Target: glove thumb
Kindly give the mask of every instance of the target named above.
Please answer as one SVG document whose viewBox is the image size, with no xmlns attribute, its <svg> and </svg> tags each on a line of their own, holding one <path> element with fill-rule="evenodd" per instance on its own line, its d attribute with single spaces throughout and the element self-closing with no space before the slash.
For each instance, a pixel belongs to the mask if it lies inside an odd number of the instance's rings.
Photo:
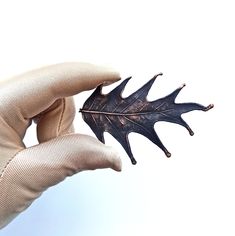
<svg viewBox="0 0 235 236">
<path fill-rule="evenodd" d="M 32 202 L 37 198 L 48 188 L 62 181 L 67 177 L 84 170 L 91 170 L 103 168 L 111 168 L 117 171 L 121 171 L 121 161 L 117 153 L 110 147 L 106 146 L 94 138 L 86 135 L 75 134 L 71 134 L 58 137 L 48 141 L 21 151 L 11 160 L 3 171 L 0 177 L 0 187 L 1 191 L 0 198 L 0 228 L 6 225 L 12 220 L 21 212 L 31 205 Z"/>
</svg>

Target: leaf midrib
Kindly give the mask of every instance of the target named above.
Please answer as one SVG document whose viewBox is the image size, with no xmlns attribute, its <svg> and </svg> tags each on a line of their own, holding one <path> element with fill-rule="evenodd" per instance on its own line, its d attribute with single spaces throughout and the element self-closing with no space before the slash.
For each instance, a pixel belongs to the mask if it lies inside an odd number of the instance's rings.
<svg viewBox="0 0 235 236">
<path fill-rule="evenodd" d="M 92 110 L 88 110 L 80 109 L 80 112 L 83 113 L 97 114 L 101 115 L 105 115 L 122 116 L 130 116 L 143 115 L 147 115 L 152 113 L 156 113 L 163 114 L 166 112 L 168 112 L 172 110 L 173 109 L 170 109 L 162 111 L 158 111 L 154 110 L 156 111 L 142 112 L 130 113 L 126 113 L 110 112 L 102 111 Z"/>
</svg>

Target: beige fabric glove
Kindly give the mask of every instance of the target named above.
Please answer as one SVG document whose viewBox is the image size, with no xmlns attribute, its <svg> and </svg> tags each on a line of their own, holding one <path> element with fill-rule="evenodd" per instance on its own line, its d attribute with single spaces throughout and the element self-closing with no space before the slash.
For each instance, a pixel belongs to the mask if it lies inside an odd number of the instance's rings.
<svg viewBox="0 0 235 236">
<path fill-rule="evenodd" d="M 119 74 L 109 69 L 84 63 L 64 63 L 43 68 L 26 73 L 0 83 L 0 228 L 4 227 L 20 213 L 24 210 L 49 187 L 59 183 L 67 177 L 83 170 L 93 170 L 99 168 L 111 168 L 117 171 L 121 171 L 121 161 L 118 155 L 111 147 L 107 147 L 96 139 L 86 135 L 77 134 L 73 134 L 73 127 L 72 123 L 75 115 L 75 110 L 72 96 L 85 90 L 90 90 L 103 83 L 108 84 L 119 80 Z M 24 136 L 33 119 L 37 124 L 37 135 L 39 144 L 29 148 L 25 148 L 23 141 Z"/>
</svg>

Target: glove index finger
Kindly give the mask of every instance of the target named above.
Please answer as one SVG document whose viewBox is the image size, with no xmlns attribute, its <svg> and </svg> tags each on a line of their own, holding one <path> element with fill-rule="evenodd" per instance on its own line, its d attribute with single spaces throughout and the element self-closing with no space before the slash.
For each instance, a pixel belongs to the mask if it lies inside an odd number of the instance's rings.
<svg viewBox="0 0 235 236">
<path fill-rule="evenodd" d="M 120 79 L 119 73 L 116 72 L 111 69 L 86 63 L 70 62 L 72 63 L 64 63 L 52 65 L 28 72 L 10 79 L 3 87 L 0 99 L 8 106 L 6 109 L 9 109 L 9 105 L 13 105 L 15 110 L 12 115 L 20 115 L 25 119 L 31 118 L 42 112 L 54 103 L 57 99 L 72 96 L 80 92 L 92 89 L 103 83 L 112 83 Z"/>
</svg>

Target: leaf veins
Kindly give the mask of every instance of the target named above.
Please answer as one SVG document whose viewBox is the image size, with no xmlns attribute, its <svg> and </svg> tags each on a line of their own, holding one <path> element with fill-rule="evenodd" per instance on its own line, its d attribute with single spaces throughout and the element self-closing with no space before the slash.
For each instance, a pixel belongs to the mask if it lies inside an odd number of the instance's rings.
<svg viewBox="0 0 235 236">
<path fill-rule="evenodd" d="M 159 147 L 164 152 L 167 157 L 172 156 L 161 141 L 154 129 L 154 124 L 159 121 L 164 121 L 178 124 L 186 128 L 191 136 L 194 134 L 192 130 L 180 115 L 195 110 L 207 111 L 213 107 L 213 105 L 205 106 L 195 103 L 175 103 L 175 99 L 181 90 L 185 85 L 178 88 L 170 94 L 162 98 L 149 102 L 146 97 L 156 78 L 163 74 L 158 74 L 140 88 L 135 92 L 126 98 L 122 98 L 122 93 L 126 85 L 131 78 L 132 77 L 126 79 L 109 93 L 104 95 L 102 92 L 102 85 L 98 86 L 92 94 L 86 101 L 80 111 L 82 113 L 84 121 L 88 124 L 99 140 L 104 143 L 104 132 L 109 132 L 124 148 L 131 160 L 132 164 L 136 164 L 136 161 L 132 153 L 128 138 L 128 134 L 132 132 L 138 133 L 146 137 Z"/>
</svg>

